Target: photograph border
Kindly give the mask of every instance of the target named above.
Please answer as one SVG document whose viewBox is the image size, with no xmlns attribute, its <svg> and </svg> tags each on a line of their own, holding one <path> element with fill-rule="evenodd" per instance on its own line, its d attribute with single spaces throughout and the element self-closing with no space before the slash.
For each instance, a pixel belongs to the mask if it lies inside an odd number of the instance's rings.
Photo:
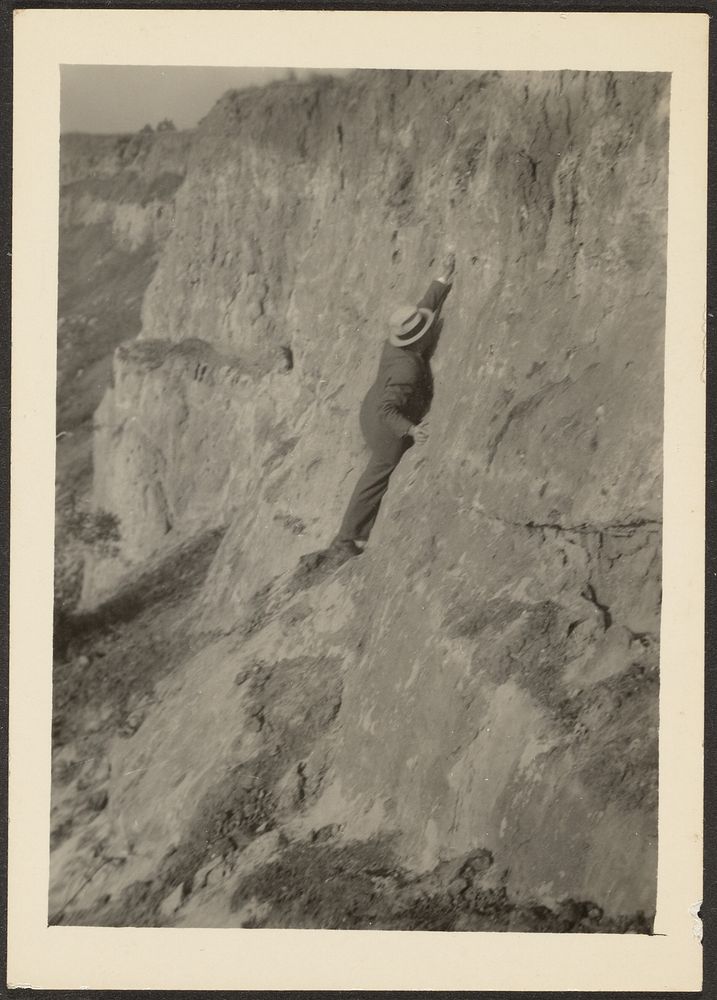
<svg viewBox="0 0 717 1000">
<path fill-rule="evenodd" d="M 75 935 L 66 933 L 75 931 L 88 932 L 87 943 L 93 939 L 100 952 L 105 948 L 101 939 L 108 936 L 123 935 L 123 946 L 131 950 L 135 944 L 129 942 L 129 935 L 148 935 L 155 940 L 154 944 L 137 947 L 137 954 L 142 955 L 145 962 L 156 953 L 156 934 L 176 934 L 174 930 L 134 931 L 126 928 L 118 931 L 98 928 L 45 928 L 44 943 L 37 936 L 36 913 L 31 913 L 27 901 L 18 906 L 19 898 L 30 883 L 27 881 L 33 862 L 37 865 L 36 852 L 28 865 L 28 859 L 21 856 L 26 852 L 19 849 L 18 837 L 31 831 L 31 841 L 36 844 L 36 823 L 27 823 L 28 813 L 17 797 L 20 777 L 27 764 L 28 734 L 18 735 L 21 728 L 20 718 L 33 720 L 32 735 L 38 736 L 38 721 L 47 722 L 47 705 L 43 704 L 43 720 L 37 720 L 37 707 L 31 703 L 33 693 L 29 688 L 29 679 L 22 674 L 22 665 L 28 661 L 24 658 L 29 650 L 24 645 L 24 631 L 19 623 L 25 601 L 30 591 L 24 588 L 32 586 L 39 576 L 42 576 L 46 588 L 49 570 L 51 580 L 52 528 L 55 520 L 52 517 L 47 521 L 47 513 L 50 508 L 47 495 L 33 497 L 31 504 L 21 503 L 19 496 L 26 500 L 30 495 L 29 484 L 36 484 L 39 470 L 30 461 L 25 436 L 28 426 L 39 417 L 43 425 L 35 424 L 36 429 L 41 426 L 40 440 L 46 442 L 47 437 L 47 406 L 40 407 L 28 397 L 27 355 L 29 345 L 14 339 L 13 377 L 13 538 L 11 539 L 12 551 L 19 557 L 13 560 L 12 588 L 13 603 L 11 608 L 11 657 L 10 657 L 10 670 L 13 678 L 13 691 L 10 705 L 11 747 L 14 750 L 11 758 L 11 802 L 14 808 L 10 811 L 14 828 L 10 842 L 11 864 L 9 869 L 9 886 L 11 891 L 11 907 L 9 913 L 14 918 L 10 926 L 10 948 L 8 958 L 10 985 L 18 986 L 26 983 L 46 987 L 73 988 L 79 981 L 72 978 L 78 973 L 71 973 L 67 968 L 63 970 L 57 960 L 65 957 L 57 953 L 76 946 L 69 941 Z M 145 15 L 165 15 L 171 12 L 163 6 L 162 9 L 132 11 L 115 7 L 111 11 L 106 10 L 106 5 L 87 5 L 87 11 L 76 8 L 56 10 L 30 5 L 20 12 L 19 20 L 16 12 L 15 82 L 20 84 L 15 96 L 15 183 L 16 185 L 13 219 L 16 225 L 13 239 L 14 272 L 13 273 L 14 310 L 13 309 L 14 335 L 17 336 L 17 330 L 29 328 L 28 318 L 32 314 L 32 303 L 28 301 L 28 265 L 30 263 L 33 242 L 39 240 L 44 250 L 40 253 L 40 287 L 50 288 L 52 281 L 56 282 L 53 266 L 56 268 L 57 234 L 57 178 L 49 184 L 50 192 L 48 197 L 44 197 L 40 208 L 31 208 L 29 203 L 37 190 L 38 176 L 28 170 L 28 122 L 49 121 L 49 118 L 43 119 L 41 112 L 47 116 L 57 112 L 57 93 L 51 96 L 43 89 L 50 75 L 47 66 L 41 62 L 41 81 L 31 84 L 28 77 L 28 60 L 31 52 L 36 60 L 39 53 L 45 58 L 45 48 L 41 40 L 38 40 L 36 27 L 28 27 L 28 23 L 41 17 L 44 25 L 53 14 L 70 21 L 74 16 L 93 12 L 99 16 L 127 14 L 131 19 Z M 688 341 L 685 356 L 677 358 L 677 363 L 682 365 L 682 377 L 689 381 L 693 392 L 696 390 L 698 398 L 689 403 L 690 424 L 688 430 L 690 435 L 695 435 L 689 443 L 688 453 L 693 466 L 689 473 L 690 499 L 693 505 L 688 512 L 694 530 L 700 524 L 700 501 L 703 499 L 697 494 L 702 468 L 695 470 L 694 462 L 699 457 L 700 424 L 697 418 L 700 401 L 704 404 L 704 341 L 696 345 Z M 402 961 L 409 962 L 408 952 L 395 936 L 403 937 L 403 932 L 358 932 L 257 931 L 213 930 L 206 933 L 213 936 L 250 934 L 252 943 L 259 937 L 281 935 L 281 947 L 285 950 L 284 959 L 293 955 L 295 959 L 302 951 L 302 941 L 306 941 L 305 935 L 390 935 L 395 943 L 395 949 L 384 949 L 379 942 L 375 949 L 368 949 L 374 955 L 381 954 L 384 961 L 394 964 L 399 955 Z M 441 980 L 433 976 L 433 968 L 422 972 L 432 980 L 428 987 L 432 989 L 446 988 L 446 986 L 457 989 L 505 989 L 497 980 L 490 980 L 497 985 L 480 985 L 476 987 L 471 986 L 472 966 L 466 967 L 466 957 L 458 954 L 466 949 L 449 947 L 453 981 L 441 983 Z M 698 980 L 698 964 L 694 958 L 694 944 L 691 952 L 682 938 L 673 956 L 669 956 L 680 964 L 672 989 L 694 989 Z M 178 17 L 192 14 L 219 14 L 226 12 L 240 17 L 261 13 L 263 18 L 270 18 L 273 13 L 323 16 L 348 13 L 350 8 L 341 6 L 330 11 L 304 9 L 297 11 L 287 7 L 284 11 L 267 11 L 263 8 L 226 11 L 226 8 L 211 10 L 175 10 L 170 13 Z M 690 289 L 690 323 L 695 324 L 694 298 L 700 285 L 700 254 L 704 255 L 704 248 L 701 245 L 693 251 L 693 258 L 678 268 L 678 284 L 682 283 Z M 622 989 L 660 989 L 666 988 L 652 983 L 665 983 L 667 972 L 650 959 L 646 964 L 652 966 L 641 970 L 646 977 L 641 981 L 644 985 L 608 985 L 601 988 Z M 574 955 L 583 955 L 578 960 L 584 966 L 586 961 L 583 948 L 576 943 L 576 936 L 529 935 L 535 939 L 526 950 L 531 951 L 533 943 L 544 952 L 552 953 L 551 944 L 545 940 L 558 937 L 562 942 L 572 942 Z M 688 773 L 694 773 L 694 743 L 699 744 L 699 723 L 702 721 L 702 703 L 690 703 L 693 725 L 695 708 L 698 712 L 697 729 L 692 729 L 684 743 L 693 747 L 687 768 Z M 54 329 L 48 325 L 48 315 L 55 312 L 55 301 L 35 303 L 36 317 L 41 318 L 39 327 L 48 338 L 52 328 L 54 346 Z M 158 987 L 182 989 L 182 986 L 156 980 L 156 971 L 148 969 L 142 973 L 140 980 L 125 978 L 121 982 L 135 988 L 147 988 L 138 984 L 156 981 Z M 387 977 L 372 978 L 365 989 L 389 989 L 420 988 L 400 986 L 392 980 L 395 970 L 390 970 Z M 680 565 L 680 571 L 692 586 L 695 566 L 695 540 L 691 539 L 688 553 L 683 553 L 683 559 L 689 557 L 689 565 Z M 41 664 L 46 656 L 48 639 L 45 629 L 38 629 L 43 634 L 33 637 L 32 651 L 39 654 Z M 38 970 L 37 960 L 45 942 L 49 942 L 48 934 L 54 941 L 46 956 L 56 964 L 48 970 Z M 357 975 L 365 975 L 365 969 L 351 963 L 358 961 L 366 963 L 365 948 L 359 948 L 359 960 L 352 955 L 340 959 L 347 963 L 347 969 Z M 32 953 L 26 946 L 19 947 L 18 936 L 21 924 L 26 929 L 33 925 Z M 274 978 L 259 983 L 258 987 L 248 987 L 242 982 L 241 988 L 297 989 Z M 684 169 L 691 170 L 691 176 L 699 176 L 703 172 L 699 136 L 692 137 L 697 143 L 696 165 L 688 165 Z M 674 926 L 663 932 L 656 923 L 656 933 L 650 941 L 659 941 L 664 936 L 664 940 L 674 943 L 677 940 Z M 701 188 L 698 186 L 696 199 L 694 188 L 691 196 L 697 201 L 697 208 L 687 209 L 695 214 L 690 216 L 690 226 L 696 226 L 700 210 L 704 212 L 704 206 L 700 209 Z M 673 145 L 671 140 L 671 168 L 670 168 L 671 190 L 670 190 L 670 212 L 672 214 L 682 206 L 679 202 L 676 210 L 674 205 L 675 183 L 673 174 Z M 544 977 L 543 981 L 520 987 L 521 989 L 560 988 Z M 668 337 L 670 331 L 670 308 L 674 306 L 674 279 L 668 289 Z M 49 766 L 45 777 L 37 783 L 49 802 Z M 34 107 L 29 115 L 23 105 L 30 95 L 38 99 L 39 107 Z M 50 377 L 43 383 L 46 389 L 52 379 L 51 403 L 54 404 L 54 371 L 42 373 Z M 46 746 L 40 755 L 30 753 L 35 765 L 44 758 L 46 763 L 49 759 Z M 467 12 L 464 7 L 455 12 L 466 15 L 489 13 L 496 15 L 497 9 Z M 84 980 L 96 989 L 121 988 L 120 984 L 107 983 L 105 986 Z M 51 138 L 56 138 L 56 130 L 40 143 L 41 148 L 51 149 Z M 693 877 L 695 873 L 695 857 L 699 857 L 699 834 L 691 861 Z M 403 17 L 410 16 L 405 11 L 397 11 L 396 8 L 376 8 Z M 701 386 L 694 384 L 695 364 L 699 352 L 700 373 L 697 375 Z M 706 93 L 698 93 L 698 104 L 706 112 Z M 326 985 L 327 989 L 353 989 L 356 985 Z M 439 15 L 450 12 L 447 6 L 438 11 L 429 8 L 426 13 Z M 705 34 L 706 20 L 695 13 L 694 16 L 702 24 L 699 34 Z M 514 16 L 528 18 L 534 15 L 519 11 L 515 15 L 506 13 L 506 17 L 512 18 Z M 353 8 L 353 14 L 372 16 L 372 13 L 363 9 Z M 53 35 L 51 46 L 55 52 L 62 39 Z M 484 935 L 493 938 L 519 937 L 506 934 Z M 301 980 L 307 984 L 304 989 L 319 989 L 311 981 Z M 231 985 L 218 985 L 209 987 L 214 989 L 233 989 Z M 28 531 L 32 516 L 35 524 L 33 536 Z M 601 14 L 600 17 L 621 16 L 622 12 Z M 23 970 L 36 977 L 37 981 L 23 977 Z M 621 940 L 611 939 L 605 956 L 614 943 L 621 944 Z M 414 33 L 417 29 L 415 17 L 411 20 L 411 28 Z M 425 932 L 409 932 L 411 936 L 420 935 L 425 938 Z M 183 937 L 186 933 L 203 935 L 203 932 L 179 932 Z M 501 66 L 487 65 L 480 68 L 505 68 Z M 672 558 L 677 558 L 676 566 L 681 561 L 673 550 Z M 53 218 L 49 206 L 55 205 L 55 214 Z M 574 17 L 583 17 L 583 7 Z M 549 16 L 554 19 L 563 15 L 550 13 Z M 706 143 L 704 144 L 704 160 L 706 169 Z M 28 543 L 34 559 L 28 557 Z M 694 681 L 697 673 L 694 669 L 690 675 Z M 76 35 L 71 44 L 76 45 L 79 42 Z M 97 36 L 89 44 L 97 46 Z M 54 409 L 50 429 L 54 429 Z M 54 235 L 50 237 L 50 228 L 54 225 Z M 704 335 L 704 316 L 700 327 Z M 44 516 L 36 517 L 38 511 L 44 511 Z M 52 977 L 58 974 L 61 977 L 59 982 Z M 670 226 L 670 239 L 673 240 L 672 225 Z M 264 59 L 254 65 L 267 64 Z M 706 734 L 711 731 L 709 719 Z M 575 986 L 562 986 L 562 988 L 575 989 Z M 684 149 L 678 150 L 679 156 L 684 154 Z M 411 47 L 411 54 L 415 55 L 415 47 Z M 454 935 L 465 939 L 465 934 Z M 633 16 L 642 17 L 642 11 Z M 605 977 L 606 982 L 610 983 L 610 976 Z M 679 171 L 677 177 L 685 178 Z M 653 15 L 669 17 L 669 14 Z M 287 65 L 299 65 L 296 61 Z M 673 337 L 675 320 L 673 313 Z M 670 428 L 675 426 L 671 418 Z M 690 620 L 694 627 L 694 615 Z M 654 977 L 658 972 L 662 979 Z M 333 984 L 333 978 L 325 981 Z M 28 562 L 32 561 L 34 565 L 29 567 Z M 458 68 L 443 66 L 437 68 Z M 638 943 L 638 950 L 644 946 Z M 43 978 L 49 973 L 50 979 Z M 33 261 L 33 271 L 37 264 Z M 207 947 L 202 942 L 199 947 Z M 335 949 L 343 953 L 343 948 Z M 601 961 L 609 961 L 609 956 Z M 89 973 L 80 973 L 86 977 Z M 699 676 L 701 676 L 701 659 Z M 206 60 L 201 64 L 208 65 Z M 701 483 L 704 492 L 704 481 Z M 21 508 L 29 507 L 30 511 Z M 632 16 L 625 12 L 626 17 Z M 701 542 L 703 548 L 704 536 Z"/>
</svg>

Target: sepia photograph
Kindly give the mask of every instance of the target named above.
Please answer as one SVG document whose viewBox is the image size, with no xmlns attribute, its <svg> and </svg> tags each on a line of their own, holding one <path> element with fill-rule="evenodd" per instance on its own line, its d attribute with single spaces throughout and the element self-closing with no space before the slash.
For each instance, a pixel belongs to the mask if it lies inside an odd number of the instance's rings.
<svg viewBox="0 0 717 1000">
<path fill-rule="evenodd" d="M 662 441 L 669 75 L 613 72 L 267 71 L 236 70 L 82 66 L 62 69 L 60 175 L 51 923 L 127 926 L 209 926 L 651 933 L 656 896 Z M 229 74 L 237 78 L 198 121 L 175 122 L 176 115 Z"/>
<path fill-rule="evenodd" d="M 556 988 L 559 948 L 571 948 L 575 967 L 607 968 L 598 988 L 612 988 L 622 963 L 587 958 L 635 945 L 645 969 L 665 942 L 673 949 L 676 975 L 646 989 L 696 981 L 698 887 L 668 860 L 687 836 L 699 852 L 698 820 L 679 790 L 698 792 L 685 748 L 699 743 L 698 689 L 700 604 L 689 524 L 698 531 L 700 470 L 685 445 L 704 386 L 697 370 L 699 289 L 680 314 L 680 251 L 692 240 L 699 278 L 698 216 L 684 210 L 692 159 L 684 142 L 685 77 L 656 58 L 614 60 L 462 57 L 453 17 L 455 64 L 433 68 L 424 55 L 433 15 L 417 16 L 415 68 L 323 42 L 309 63 L 279 12 L 216 13 L 258 25 L 253 60 L 245 40 L 231 63 L 219 39 L 211 59 L 199 31 L 195 57 L 182 59 L 189 21 L 160 58 L 150 14 L 145 48 L 114 47 L 92 60 L 106 13 L 95 11 L 93 44 L 56 60 L 55 153 L 44 164 L 55 194 L 44 203 L 51 296 L 45 296 L 49 434 L 43 551 L 47 578 L 45 657 L 14 651 L 16 706 L 29 704 L 19 676 L 30 662 L 48 679 L 28 734 L 45 732 L 43 823 L 32 830 L 47 865 L 32 904 L 47 941 L 123 940 L 149 958 L 165 930 L 190 961 L 195 931 L 228 931 L 241 956 L 282 955 L 248 981 L 114 977 L 74 982 L 96 988 L 307 988 L 307 979 L 291 979 L 293 932 L 350 932 L 319 939 L 331 954 L 315 988 L 401 988 L 395 975 L 334 979 L 342 954 L 383 954 L 407 970 L 407 949 L 466 949 L 465 970 L 424 988 L 505 988 L 506 970 L 476 978 L 476 957 L 497 942 L 550 974 L 533 988 Z M 690 899 L 673 913 L 664 903 L 677 880 Z M 394 57 L 405 16 L 387 23 Z M 693 474 L 680 477 L 675 456 L 692 459 Z M 286 47 L 262 45 L 262 25 Z M 570 25 L 584 44 L 587 23 Z"/>
</svg>

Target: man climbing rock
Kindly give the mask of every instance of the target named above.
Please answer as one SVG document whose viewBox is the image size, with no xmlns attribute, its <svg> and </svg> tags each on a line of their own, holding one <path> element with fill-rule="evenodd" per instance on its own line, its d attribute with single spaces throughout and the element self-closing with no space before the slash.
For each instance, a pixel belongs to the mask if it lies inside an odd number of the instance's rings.
<svg viewBox="0 0 717 1000">
<path fill-rule="evenodd" d="M 302 566 L 308 570 L 326 562 L 333 568 L 362 551 L 361 544 L 367 541 L 392 474 L 406 450 L 414 444 L 424 443 L 429 435 L 425 418 L 432 400 L 433 388 L 430 359 L 436 346 L 439 329 L 438 314 L 450 289 L 455 266 L 455 254 L 447 254 L 441 276 L 432 281 L 426 293 L 417 305 L 404 305 L 396 309 L 390 319 L 390 334 L 383 347 L 376 378 L 363 401 L 360 413 L 360 427 L 370 451 L 368 464 L 357 482 L 345 512 L 339 532 L 329 548 L 302 558 Z"/>
</svg>

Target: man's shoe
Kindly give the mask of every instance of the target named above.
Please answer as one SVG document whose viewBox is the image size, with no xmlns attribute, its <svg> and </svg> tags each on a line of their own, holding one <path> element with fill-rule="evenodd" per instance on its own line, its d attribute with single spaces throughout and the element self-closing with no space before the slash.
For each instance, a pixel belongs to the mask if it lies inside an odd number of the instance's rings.
<svg viewBox="0 0 717 1000">
<path fill-rule="evenodd" d="M 363 549 L 358 546 L 355 541 L 348 539 L 335 539 L 330 546 L 329 552 L 334 552 L 347 558 L 362 554 Z"/>
<path fill-rule="evenodd" d="M 361 554 L 362 551 L 353 540 L 346 540 L 334 539 L 326 553 L 326 565 L 332 569 L 337 568 L 350 559 Z"/>
<path fill-rule="evenodd" d="M 321 567 L 325 570 L 331 570 L 337 568 L 349 559 L 358 555 L 363 551 L 354 541 L 335 539 L 328 548 L 304 555 L 299 560 L 299 573 L 312 573 Z"/>
</svg>

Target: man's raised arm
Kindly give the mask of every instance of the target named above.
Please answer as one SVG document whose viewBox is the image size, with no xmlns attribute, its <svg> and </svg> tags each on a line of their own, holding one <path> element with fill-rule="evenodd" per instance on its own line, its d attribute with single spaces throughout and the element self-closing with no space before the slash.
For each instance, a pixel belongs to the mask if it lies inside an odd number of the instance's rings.
<svg viewBox="0 0 717 1000">
<path fill-rule="evenodd" d="M 430 285 L 426 293 L 418 303 L 418 307 L 430 309 L 433 313 L 438 313 L 442 305 L 451 288 L 451 283 L 455 267 L 455 253 L 449 252 L 444 260 L 443 273 L 436 279 L 432 280 Z"/>
</svg>

